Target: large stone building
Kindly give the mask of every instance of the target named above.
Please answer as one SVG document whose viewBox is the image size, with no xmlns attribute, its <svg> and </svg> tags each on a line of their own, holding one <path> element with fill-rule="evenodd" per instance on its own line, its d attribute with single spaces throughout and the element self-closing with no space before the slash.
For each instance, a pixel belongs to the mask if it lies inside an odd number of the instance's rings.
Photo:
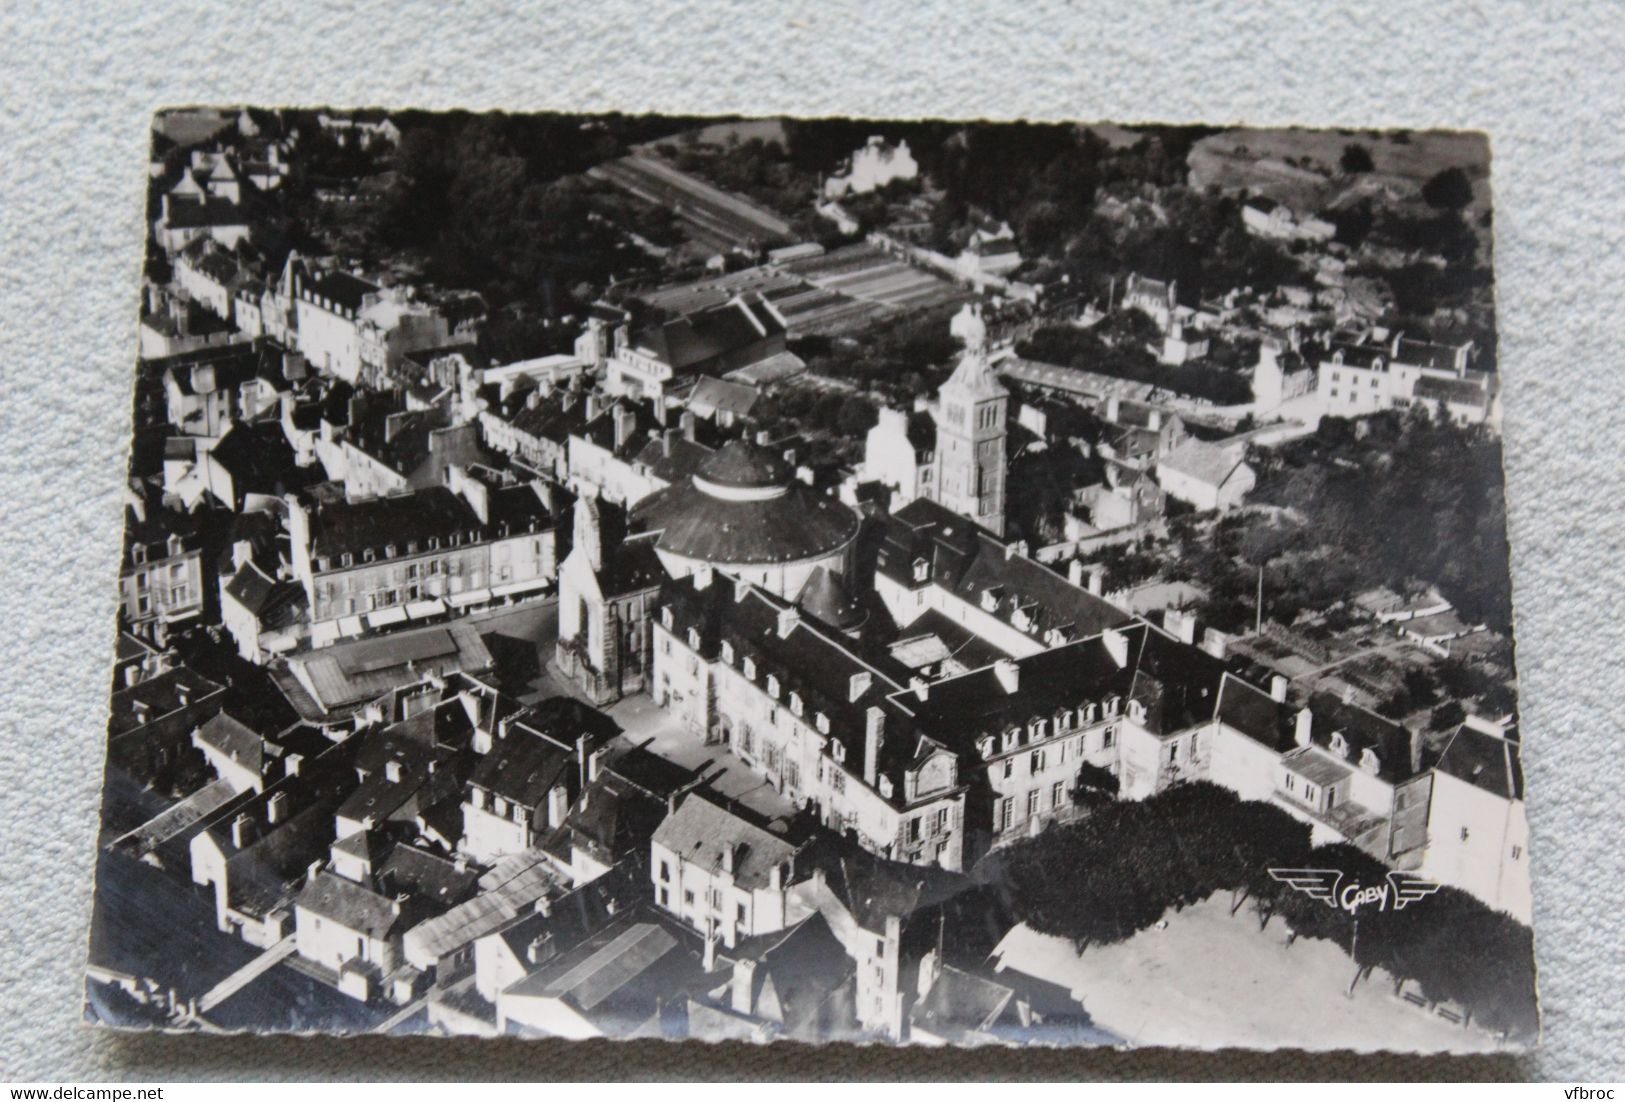
<svg viewBox="0 0 1625 1102">
<path fill-rule="evenodd" d="M 491 484 L 459 469 L 453 471 L 452 484 L 361 501 L 307 504 L 295 496 L 286 497 L 293 572 L 305 588 L 309 604 L 312 642 L 317 646 L 411 619 L 434 618 L 551 587 L 556 575 L 555 532 L 566 503 L 562 490 L 542 482 Z"/>
<path fill-rule="evenodd" d="M 967 867 L 964 840 L 965 792 L 955 755 L 923 728 L 901 722 L 908 717 L 886 704 L 889 697 L 906 691 L 908 671 L 897 663 L 867 653 L 845 630 L 753 585 L 704 572 L 666 586 L 654 632 L 654 697 L 700 739 L 720 745 L 749 766 L 789 802 L 814 808 L 828 828 L 857 838 L 867 850 L 896 860 L 955 869 Z"/>
</svg>

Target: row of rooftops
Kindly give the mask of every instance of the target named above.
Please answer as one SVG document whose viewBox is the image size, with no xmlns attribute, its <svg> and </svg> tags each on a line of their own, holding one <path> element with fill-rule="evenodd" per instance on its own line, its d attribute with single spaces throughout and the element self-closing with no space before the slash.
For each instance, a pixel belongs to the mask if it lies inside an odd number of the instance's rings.
<svg viewBox="0 0 1625 1102">
<path fill-rule="evenodd" d="M 568 505 L 561 491 L 529 482 L 488 487 L 484 518 L 465 496 L 446 486 L 434 486 L 412 492 L 350 502 L 316 503 L 309 513 L 310 553 L 317 572 L 453 550 L 508 537 L 554 529 Z"/>
<path fill-rule="evenodd" d="M 937 503 L 918 498 L 896 513 L 882 519 L 877 571 L 896 584 L 912 589 L 934 584 L 1025 634 L 1052 646 L 1128 623 L 1130 616 L 1096 595 L 1073 585 L 1043 565 L 1014 551 L 989 533 Z"/>
</svg>

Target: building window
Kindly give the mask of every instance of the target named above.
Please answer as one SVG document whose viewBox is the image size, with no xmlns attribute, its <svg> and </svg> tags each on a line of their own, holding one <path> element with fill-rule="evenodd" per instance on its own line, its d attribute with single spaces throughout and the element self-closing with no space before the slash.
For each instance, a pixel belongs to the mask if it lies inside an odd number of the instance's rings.
<svg viewBox="0 0 1625 1102">
<path fill-rule="evenodd" d="M 1103 730 L 1103 735 L 1102 748 L 1107 749 L 1111 748 L 1115 745 L 1117 732 L 1117 726 L 1114 724 L 1106 726 Z"/>
<path fill-rule="evenodd" d="M 1040 799 L 1040 790 L 1035 788 L 1028 793 L 1027 802 L 1027 813 L 1028 817 L 1033 817 L 1037 815 L 1039 811 Z"/>
<path fill-rule="evenodd" d="M 1013 797 L 1005 797 L 1000 801 L 997 822 L 999 831 L 1008 829 L 1013 819 L 1013 810 L 1014 802 Z"/>
<path fill-rule="evenodd" d="M 1178 759 L 1179 743 L 1175 741 L 1169 744 L 1168 762 L 1172 764 L 1176 763 Z"/>
<path fill-rule="evenodd" d="M 662 881 L 670 881 L 670 874 L 668 862 L 662 859 L 659 864 L 659 879 Z"/>
<path fill-rule="evenodd" d="M 1007 758 L 1003 761 L 1002 772 L 1003 779 L 1009 779 L 1013 774 L 1013 759 Z"/>
<path fill-rule="evenodd" d="M 949 828 L 949 809 L 945 807 L 940 809 L 936 812 L 936 833 L 945 833 Z"/>
<path fill-rule="evenodd" d="M 1523 851 L 1521 846 L 1517 845 L 1511 846 L 1511 859 L 1515 861 L 1520 859 Z"/>
<path fill-rule="evenodd" d="M 921 837 L 921 819 L 918 817 L 912 817 L 907 822 L 907 837 L 910 842 L 918 842 Z"/>
<path fill-rule="evenodd" d="M 1464 826 L 1460 828 L 1460 839 L 1463 843 L 1469 841 L 1470 835 L 1469 827 Z"/>
<path fill-rule="evenodd" d="M 669 907 L 669 890 L 662 886 L 659 890 L 659 901 L 661 906 L 665 907 Z"/>
<path fill-rule="evenodd" d="M 695 901 L 695 895 L 693 890 L 684 890 L 684 901 L 686 905 L 692 906 Z"/>
<path fill-rule="evenodd" d="M 1056 782 L 1052 785 L 1051 794 L 1051 803 L 1053 808 L 1058 809 L 1063 806 L 1065 793 L 1064 782 Z"/>
<path fill-rule="evenodd" d="M 1030 756 L 1030 769 L 1032 773 L 1037 774 L 1043 770 L 1045 763 L 1043 750 L 1033 751 Z"/>
<path fill-rule="evenodd" d="M 745 925 L 747 922 L 747 912 L 745 904 L 738 904 L 736 908 L 736 923 L 739 925 Z"/>
</svg>

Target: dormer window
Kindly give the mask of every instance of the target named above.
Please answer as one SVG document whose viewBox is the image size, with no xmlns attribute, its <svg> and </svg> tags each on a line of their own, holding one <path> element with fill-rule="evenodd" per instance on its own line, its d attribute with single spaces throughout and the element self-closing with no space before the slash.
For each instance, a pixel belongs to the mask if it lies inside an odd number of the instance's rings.
<svg viewBox="0 0 1625 1102">
<path fill-rule="evenodd" d="M 844 763 L 846 759 L 846 753 L 844 744 L 835 741 L 831 746 L 831 756 L 836 763 Z"/>
<path fill-rule="evenodd" d="M 406 554 L 416 554 L 418 550 L 418 546 L 417 541 L 413 540 L 407 542 L 406 549 Z"/>
<path fill-rule="evenodd" d="M 384 553 L 386 558 L 391 559 L 395 557 L 397 552 L 396 545 L 392 543 L 385 545 Z"/>
<path fill-rule="evenodd" d="M 375 552 L 370 548 L 363 551 L 363 562 L 368 563 L 373 562 L 375 558 Z"/>
<path fill-rule="evenodd" d="M 1065 731 L 1070 730 L 1074 727 L 1075 717 L 1075 713 L 1071 710 L 1066 710 L 1059 713 L 1056 719 L 1056 723 L 1058 730 Z"/>
<path fill-rule="evenodd" d="M 1336 731 L 1331 735 L 1330 744 L 1331 750 L 1336 754 L 1343 757 L 1348 756 L 1348 743 L 1342 732 Z"/>
<path fill-rule="evenodd" d="M 815 717 L 815 725 L 819 733 L 828 735 L 830 728 L 830 724 L 828 716 L 822 712 L 818 712 Z"/>
<path fill-rule="evenodd" d="M 691 649 L 698 650 L 701 644 L 700 635 L 697 628 L 690 627 L 687 632 L 687 640 L 688 644 Z"/>
<path fill-rule="evenodd" d="M 893 786 L 890 778 L 882 776 L 878 780 L 878 788 L 881 796 L 886 799 L 891 799 L 893 792 Z"/>
<path fill-rule="evenodd" d="M 913 567 L 913 577 L 915 581 L 920 582 L 928 580 L 929 574 L 929 563 L 924 557 L 914 560 Z"/>
<path fill-rule="evenodd" d="M 724 640 L 720 646 L 720 652 L 723 662 L 731 666 L 734 662 L 735 656 L 733 645 L 728 641 Z"/>
<path fill-rule="evenodd" d="M 998 603 L 998 596 L 994 589 L 991 588 L 982 590 L 980 605 L 983 610 L 991 612 L 997 609 Z"/>
<path fill-rule="evenodd" d="M 329 560 L 325 557 L 319 556 L 314 559 L 314 568 L 316 572 L 323 572 L 327 570 L 329 565 Z"/>
<path fill-rule="evenodd" d="M 756 664 L 753 658 L 747 656 L 743 659 L 742 666 L 742 671 L 746 679 L 754 681 L 756 674 Z"/>
<path fill-rule="evenodd" d="M 978 751 L 980 755 L 984 760 L 993 757 L 996 751 L 996 746 L 994 738 L 989 735 L 983 735 L 977 742 Z"/>
<path fill-rule="evenodd" d="M 342 566 L 347 567 L 351 566 L 353 561 L 353 557 L 351 553 L 342 553 L 340 560 Z"/>
<path fill-rule="evenodd" d="M 1019 744 L 1020 736 L 1020 729 L 1016 727 L 1011 727 L 1004 733 L 1003 742 L 1003 750 L 1008 751 L 1013 749 Z"/>
<path fill-rule="evenodd" d="M 793 715 L 800 717 L 803 713 L 804 706 L 802 698 L 798 692 L 792 691 L 789 695 L 789 702 L 791 711 Z"/>
<path fill-rule="evenodd" d="M 430 536 L 428 542 L 428 546 L 430 550 L 438 550 L 440 545 L 440 540 L 438 536 Z"/>
<path fill-rule="evenodd" d="M 1366 746 L 1361 753 L 1360 766 L 1362 770 L 1374 775 L 1380 771 L 1380 760 L 1374 749 Z"/>
<path fill-rule="evenodd" d="M 1046 737 L 1047 721 L 1041 718 L 1035 718 L 1030 721 L 1028 731 L 1029 739 L 1036 741 Z"/>
<path fill-rule="evenodd" d="M 1083 722 L 1087 724 L 1094 722 L 1097 712 L 1097 705 L 1092 702 L 1086 704 L 1083 710 Z"/>
<path fill-rule="evenodd" d="M 1107 699 L 1105 703 L 1105 715 L 1109 717 L 1118 715 L 1120 704 L 1120 698 L 1114 696 Z"/>
<path fill-rule="evenodd" d="M 775 700 L 779 698 L 780 692 L 780 682 L 776 675 L 769 674 L 766 681 L 766 687 L 768 695 Z"/>
<path fill-rule="evenodd" d="M 1129 715 L 1132 721 L 1138 724 L 1144 724 L 1146 716 L 1146 712 L 1143 702 L 1136 700 L 1132 700 L 1129 704 Z"/>
<path fill-rule="evenodd" d="M 669 630 L 673 628 L 674 622 L 674 616 L 670 606 L 666 606 L 661 609 L 661 618 L 662 626 Z"/>
</svg>

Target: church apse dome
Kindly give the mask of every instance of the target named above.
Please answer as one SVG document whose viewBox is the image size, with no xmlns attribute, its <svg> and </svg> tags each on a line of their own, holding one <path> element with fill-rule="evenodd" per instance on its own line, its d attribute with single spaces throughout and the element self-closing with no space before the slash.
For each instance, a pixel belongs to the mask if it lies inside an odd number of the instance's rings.
<svg viewBox="0 0 1625 1102">
<path fill-rule="evenodd" d="M 848 576 L 860 521 L 857 513 L 836 499 L 819 494 L 794 477 L 790 465 L 770 448 L 745 440 L 735 440 L 708 458 L 689 480 L 675 484 L 641 501 L 632 512 L 633 525 L 641 530 L 659 532 L 655 550 L 673 576 L 687 576 L 710 566 L 754 583 L 782 597 L 792 600 L 818 566 L 843 579 Z"/>
</svg>

